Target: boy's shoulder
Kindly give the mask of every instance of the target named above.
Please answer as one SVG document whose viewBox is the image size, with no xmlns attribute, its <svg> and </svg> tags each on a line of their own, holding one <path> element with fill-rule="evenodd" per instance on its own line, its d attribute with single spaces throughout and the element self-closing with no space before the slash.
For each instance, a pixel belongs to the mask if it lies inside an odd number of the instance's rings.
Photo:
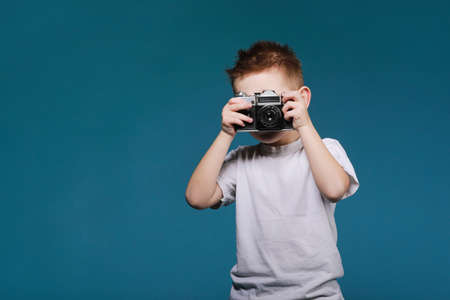
<svg viewBox="0 0 450 300">
<path fill-rule="evenodd" d="M 321 141 L 328 142 L 333 142 L 331 143 L 335 142 L 337 142 L 339 141 L 335 138 L 329 137 L 325 137 L 321 139 L 323 140 Z"/>
<path fill-rule="evenodd" d="M 344 150 L 343 146 L 342 145 L 338 139 L 334 138 L 326 137 L 327 138 L 322 138 L 323 143 L 325 144 L 328 149 L 337 150 L 335 151 L 340 151 Z"/>
<path fill-rule="evenodd" d="M 227 155 L 228 156 L 233 157 L 231 156 L 235 157 L 242 156 L 240 157 L 247 156 L 257 151 L 258 147 L 258 144 L 253 144 L 255 145 L 239 145 L 229 151 Z"/>
<path fill-rule="evenodd" d="M 259 156 L 258 145 L 260 144 L 255 144 L 251 145 L 238 145 L 227 152 L 225 159 L 226 162 L 228 162 L 240 160 L 244 161 L 248 160 L 252 160 L 257 156 Z"/>
<path fill-rule="evenodd" d="M 322 138 L 323 143 L 328 146 L 329 145 L 335 145 L 339 143 L 339 141 L 337 139 L 329 137 L 324 137 L 326 138 Z"/>
</svg>

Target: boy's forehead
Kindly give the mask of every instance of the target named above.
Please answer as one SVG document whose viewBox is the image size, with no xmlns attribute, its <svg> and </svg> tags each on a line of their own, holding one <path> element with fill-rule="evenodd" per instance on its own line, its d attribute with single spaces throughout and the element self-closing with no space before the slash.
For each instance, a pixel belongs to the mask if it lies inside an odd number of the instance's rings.
<svg viewBox="0 0 450 300">
<path fill-rule="evenodd" d="M 273 90 L 279 94 L 284 91 L 292 89 L 290 88 L 291 84 L 291 80 L 289 79 L 284 71 L 277 67 L 272 67 L 272 68 L 257 72 L 249 73 L 241 77 L 236 78 L 234 83 L 236 92 L 244 92 L 248 95 L 252 95 L 256 92 L 261 92 L 264 90 Z"/>
</svg>

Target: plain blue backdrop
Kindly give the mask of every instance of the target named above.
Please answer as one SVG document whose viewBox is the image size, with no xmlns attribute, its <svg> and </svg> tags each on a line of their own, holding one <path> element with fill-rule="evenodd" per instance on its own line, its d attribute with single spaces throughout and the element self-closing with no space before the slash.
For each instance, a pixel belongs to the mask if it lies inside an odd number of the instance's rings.
<svg viewBox="0 0 450 300">
<path fill-rule="evenodd" d="M 168 1 L 159 3 L 148 1 L 13 1 L 0 5 L 0 101 L 1 166 L 0 195 L 0 299 L 227 299 L 231 285 L 229 272 L 235 261 L 235 204 L 216 210 L 194 210 L 185 203 L 184 192 L 192 172 L 219 132 L 222 107 L 232 95 L 225 69 L 233 65 L 238 49 L 249 47 L 256 40 L 271 40 L 290 45 L 303 63 L 305 83 L 313 90 L 309 113 L 320 136 L 336 138 L 340 141 L 354 166 L 361 185 L 356 194 L 337 204 L 338 245 L 342 256 L 345 274 L 339 281 L 346 299 L 450 299 L 449 276 L 449 211 L 450 23 L 448 2 L 379 1 Z M 258 143 L 249 134 L 240 133 L 231 146 Z"/>
</svg>

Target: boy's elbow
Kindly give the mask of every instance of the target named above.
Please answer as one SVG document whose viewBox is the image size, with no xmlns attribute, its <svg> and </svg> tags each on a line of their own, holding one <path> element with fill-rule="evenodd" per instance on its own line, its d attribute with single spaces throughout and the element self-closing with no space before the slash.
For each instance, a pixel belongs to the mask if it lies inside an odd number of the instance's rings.
<svg viewBox="0 0 450 300">
<path fill-rule="evenodd" d="M 187 204 L 191 207 L 195 209 L 198 209 L 198 207 L 196 203 L 192 200 L 192 196 L 188 192 L 186 189 L 185 196 L 185 200 Z"/>
<path fill-rule="evenodd" d="M 341 198 L 342 197 L 336 196 L 325 195 L 326 198 L 330 201 L 334 203 L 337 203 Z"/>
<path fill-rule="evenodd" d="M 325 194 L 325 197 L 331 201 L 331 202 L 336 203 L 343 197 L 349 188 L 350 182 L 348 178 L 347 178 L 344 183 L 340 188 L 336 188 L 329 192 Z"/>
<path fill-rule="evenodd" d="M 185 200 L 189 206 L 195 209 L 200 210 L 205 208 L 197 202 L 199 201 L 195 201 L 191 194 L 186 191 L 185 196 Z"/>
<path fill-rule="evenodd" d="M 332 192 L 326 192 L 322 193 L 323 196 L 330 201 L 334 203 L 338 202 L 340 198 L 340 195 L 336 193 Z"/>
</svg>

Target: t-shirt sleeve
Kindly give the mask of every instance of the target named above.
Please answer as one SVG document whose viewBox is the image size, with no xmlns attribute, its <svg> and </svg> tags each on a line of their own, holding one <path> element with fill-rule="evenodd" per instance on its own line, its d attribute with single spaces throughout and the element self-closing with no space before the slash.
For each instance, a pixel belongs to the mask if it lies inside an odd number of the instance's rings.
<svg viewBox="0 0 450 300">
<path fill-rule="evenodd" d="M 226 155 L 217 179 L 217 183 L 222 190 L 223 196 L 220 200 L 219 206 L 214 207 L 216 209 L 230 204 L 235 201 L 236 189 L 237 167 L 238 154 L 240 146 L 236 148 L 231 150 Z"/>
<path fill-rule="evenodd" d="M 344 199 L 352 195 L 356 192 L 359 187 L 359 181 L 357 177 L 353 166 L 347 155 L 347 154 L 343 147 L 338 140 L 329 138 L 324 138 L 323 141 L 329 151 L 338 162 L 343 168 L 349 176 L 350 180 L 350 185 L 348 189 L 344 194 L 339 200 Z"/>
</svg>

